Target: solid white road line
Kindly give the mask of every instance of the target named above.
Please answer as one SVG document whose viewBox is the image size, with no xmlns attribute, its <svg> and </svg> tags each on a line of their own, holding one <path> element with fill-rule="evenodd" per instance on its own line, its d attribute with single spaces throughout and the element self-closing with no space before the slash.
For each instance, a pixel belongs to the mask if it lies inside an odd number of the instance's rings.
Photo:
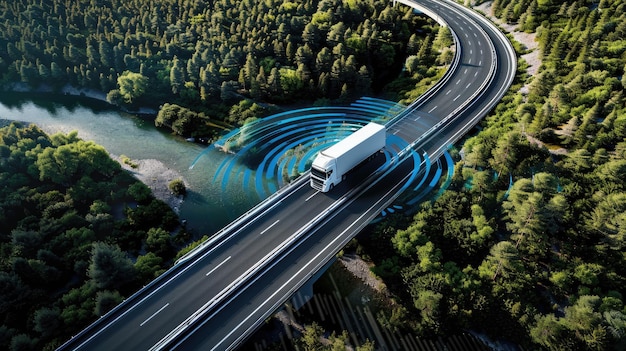
<svg viewBox="0 0 626 351">
<path fill-rule="evenodd" d="M 274 226 L 280 222 L 280 220 L 277 220 L 268 227 L 261 232 L 260 235 L 262 235 L 268 231 Z"/>
<path fill-rule="evenodd" d="M 169 306 L 170 303 L 169 302 L 167 303 L 157 311 L 154 313 L 140 324 L 140 327 L 147 323 L 149 321 L 164 309 Z"/>
<path fill-rule="evenodd" d="M 229 260 L 230 260 L 232 256 L 228 256 L 227 258 L 211 270 L 205 274 L 208 276 L 212 273 L 219 268 Z"/>
<path fill-rule="evenodd" d="M 316 191 L 316 192 L 305 199 L 305 202 L 307 202 L 312 198 L 320 192 L 318 191 Z"/>
</svg>

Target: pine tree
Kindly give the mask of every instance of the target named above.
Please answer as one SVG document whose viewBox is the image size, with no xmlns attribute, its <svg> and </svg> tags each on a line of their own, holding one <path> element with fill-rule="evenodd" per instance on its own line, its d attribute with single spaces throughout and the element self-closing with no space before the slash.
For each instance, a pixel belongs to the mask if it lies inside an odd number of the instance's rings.
<svg viewBox="0 0 626 351">
<path fill-rule="evenodd" d="M 179 94 L 182 89 L 184 85 L 185 81 L 185 76 L 184 72 L 183 63 L 175 56 L 172 63 L 172 67 L 170 71 L 170 83 L 173 94 Z"/>
</svg>

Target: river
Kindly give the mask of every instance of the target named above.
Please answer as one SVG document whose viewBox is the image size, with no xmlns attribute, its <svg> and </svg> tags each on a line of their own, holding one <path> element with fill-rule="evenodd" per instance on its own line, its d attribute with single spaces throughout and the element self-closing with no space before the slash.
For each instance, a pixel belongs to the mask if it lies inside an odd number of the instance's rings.
<svg viewBox="0 0 626 351">
<path fill-rule="evenodd" d="M 78 131 L 78 136 L 85 140 L 90 140 L 105 147 L 108 152 L 115 155 L 125 155 L 134 160 L 145 159 L 155 159 L 181 174 L 188 185 L 188 194 L 180 209 L 180 218 L 187 221 L 187 227 L 196 235 L 210 235 L 217 231 L 254 205 L 254 195 L 230 192 L 226 194 L 212 183 L 217 168 L 228 155 L 216 150 L 211 146 L 204 146 L 188 142 L 154 126 L 153 116 L 148 117 L 122 112 L 105 102 L 85 97 L 49 94 L 15 93 L 3 92 L 0 96 L 0 119 L 15 120 L 34 123 L 48 133 Z M 228 189 L 243 189 L 235 184 Z"/>
</svg>

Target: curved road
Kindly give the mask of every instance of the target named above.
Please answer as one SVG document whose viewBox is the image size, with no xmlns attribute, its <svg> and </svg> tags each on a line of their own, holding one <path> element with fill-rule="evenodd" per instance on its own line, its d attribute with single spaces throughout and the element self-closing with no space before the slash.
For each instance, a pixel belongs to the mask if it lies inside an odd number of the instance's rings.
<svg viewBox="0 0 626 351">
<path fill-rule="evenodd" d="M 402 187 L 420 165 L 410 157 L 398 159 L 394 167 L 387 167 L 383 157 L 379 157 L 360 171 L 329 194 L 318 193 L 309 187 L 307 177 L 302 177 L 292 185 L 276 194 L 227 227 L 195 255 L 178 264 L 64 345 L 59 349 L 120 350 L 144 350 L 165 348 L 223 350 L 235 348 L 294 293 L 331 260 L 338 251 L 398 195 Z M 478 15 L 456 4 L 444 1 L 434 2 L 402 0 L 406 4 L 429 8 L 456 33 L 459 62 L 438 85 L 409 107 L 407 111 L 389 125 L 389 132 L 398 135 L 432 158 L 439 157 L 447 146 L 455 142 L 494 106 L 511 84 L 516 64 L 512 48 L 501 33 Z M 367 176 L 380 166 L 375 176 Z"/>
<path fill-rule="evenodd" d="M 413 159 L 407 159 L 383 176 L 376 178 L 376 184 L 367 183 L 356 189 L 353 196 L 323 220 L 301 240 L 278 260 L 276 264 L 243 288 L 224 306 L 197 325 L 187 334 L 171 346 L 180 349 L 198 349 L 215 350 L 232 349 L 241 343 L 267 318 L 332 259 L 354 236 L 397 197 L 399 191 L 418 165 L 414 164 Z M 432 158 L 439 157 L 447 147 L 458 140 L 495 106 L 511 84 L 516 70 L 516 56 L 508 40 L 491 24 L 475 13 L 452 3 L 439 3 L 416 1 L 435 10 L 457 35 L 462 54 L 458 66 L 435 91 L 429 92 L 426 97 L 411 105 L 398 121 L 390 125 L 390 133 L 395 133 L 409 141 L 414 141 L 433 128 L 436 132 L 416 143 L 414 147 L 427 153 Z M 328 199 L 327 195 L 313 192 L 305 186 L 299 199 Z M 345 187 L 332 194 L 342 193 L 356 184 L 341 184 Z M 445 121 L 453 112 L 455 117 Z M 494 68 L 492 74 L 486 73 Z M 493 43 L 492 52 L 489 43 Z"/>
</svg>

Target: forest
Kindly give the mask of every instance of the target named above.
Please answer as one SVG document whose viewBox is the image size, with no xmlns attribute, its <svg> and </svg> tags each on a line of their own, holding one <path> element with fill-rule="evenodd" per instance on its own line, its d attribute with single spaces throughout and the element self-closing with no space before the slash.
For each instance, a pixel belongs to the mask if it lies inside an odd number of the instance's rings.
<svg viewBox="0 0 626 351">
<path fill-rule="evenodd" d="M 494 0 L 494 15 L 537 36 L 542 62 L 538 75 L 527 77 L 523 60 L 513 88 L 473 133 L 459 144 L 453 181 L 443 195 L 419 206 L 411 217 L 399 214 L 367 229 L 358 239 L 357 251 L 375 264 L 373 270 L 390 288 L 400 303 L 378 319 L 408 332 L 430 338 L 467 328 L 520 345 L 525 349 L 570 350 L 618 350 L 626 348 L 626 311 L 623 288 L 626 284 L 626 38 L 626 5 L 620 0 Z M 403 6 L 393 7 L 385 1 L 296 1 L 110 0 L 72 1 L 0 0 L 0 84 L 7 89 L 17 83 L 35 88 L 45 84 L 57 89 L 66 84 L 107 92 L 109 101 L 125 106 L 164 105 L 155 121 L 181 135 L 206 137 L 264 115 L 276 105 L 340 102 L 366 93 L 397 100 L 410 99 L 427 87 L 450 58 L 449 33 Z M 178 236 L 169 236 L 178 224 L 174 214 L 149 217 L 167 207 L 152 198 L 147 188 L 121 172 L 98 145 L 78 140 L 74 134 L 47 136 L 35 127 L 13 125 L 0 129 L 1 193 L 0 202 L 2 266 L 0 277 L 1 311 L 0 344 L 5 349 L 49 349 L 101 314 L 169 264 Z M 311 326 L 302 343 L 326 350 L 315 341 L 321 330 Z M 112 282 L 102 262 L 115 262 L 122 276 Z M 339 349 L 343 337 L 334 337 Z"/>
<path fill-rule="evenodd" d="M 342 103 L 364 94 L 382 94 L 397 100 L 426 89 L 441 73 L 452 52 L 437 50 L 451 45 L 450 32 L 437 27 L 434 21 L 386 1 L 322 0 L 289 1 L 119 0 L 66 1 L 0 0 L 0 90 L 37 90 L 59 92 L 66 86 L 106 93 L 109 102 L 131 110 L 145 106 L 159 109 L 154 124 L 206 143 L 224 131 L 289 105 Z M 78 139 L 76 133 L 47 135 L 35 126 L 16 123 L 0 128 L 0 255 L 0 348 L 10 350 L 52 350 L 169 267 L 175 258 L 199 244 L 199 240 L 176 253 L 189 239 L 174 213 L 163 203 L 153 197 L 147 187 L 122 170 L 100 145 Z"/>
<path fill-rule="evenodd" d="M 525 349 L 568 350 L 623 350 L 626 346 L 626 309 L 624 302 L 626 279 L 626 87 L 626 4 L 619 0 L 586 1 L 496 0 L 493 5 L 495 15 L 537 36 L 542 62 L 538 75 L 528 78 L 524 73 L 525 62 L 521 61 L 517 79 L 509 93 L 473 134 L 460 143 L 453 181 L 443 195 L 420 206 L 413 217 L 398 216 L 372 228 L 359 238 L 359 251 L 375 263 L 374 272 L 385 281 L 404 304 L 389 311 L 385 319 L 408 331 L 436 337 L 462 329 L 470 329 L 520 345 Z M 528 91 L 520 89 L 528 83 Z"/>
<path fill-rule="evenodd" d="M 193 109 L 207 118 L 230 125 L 241 125 L 247 117 L 240 117 L 230 109 L 243 100 L 272 104 L 311 103 L 317 99 L 342 101 L 367 94 L 379 93 L 402 71 L 406 56 L 413 55 L 412 68 L 423 67 L 422 77 L 432 75 L 426 68 L 431 61 L 431 46 L 438 36 L 433 21 L 423 16 L 414 16 L 410 8 L 394 7 L 388 1 L 322 0 L 289 1 L 277 0 L 251 1 L 164 0 L 108 0 L 75 1 L 1 0 L 0 8 L 0 85 L 9 88 L 19 82 L 34 89 L 43 85 L 55 89 L 68 85 L 106 92 L 108 101 L 128 107 L 150 106 L 157 107 L 167 102 Z M 215 129 L 211 122 L 205 123 L 192 130 L 174 127 L 174 132 L 189 136 L 213 138 Z M 264 116 L 265 110 L 252 112 L 255 117 Z M 189 124 L 185 119 L 177 124 Z"/>
<path fill-rule="evenodd" d="M 149 188 L 134 178 L 112 159 L 103 147 L 78 138 L 76 133 L 47 135 L 36 126 L 14 123 L 0 129 L 0 245 L 0 348 L 7 350 L 52 350 L 172 265 L 176 247 L 180 247 L 186 238 L 175 213 L 163 202 L 154 198 Z"/>
</svg>

